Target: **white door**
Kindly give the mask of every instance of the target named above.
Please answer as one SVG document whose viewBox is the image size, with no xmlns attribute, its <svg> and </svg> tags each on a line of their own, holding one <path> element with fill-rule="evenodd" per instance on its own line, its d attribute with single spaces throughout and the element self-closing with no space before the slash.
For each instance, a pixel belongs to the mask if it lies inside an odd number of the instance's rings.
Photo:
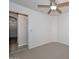
<svg viewBox="0 0 79 59">
<path fill-rule="evenodd" d="M 18 37 L 18 46 L 21 46 L 29 44 L 28 43 L 28 16 L 23 15 L 19 14 L 18 17 L 18 35 L 17 33 Z"/>
</svg>

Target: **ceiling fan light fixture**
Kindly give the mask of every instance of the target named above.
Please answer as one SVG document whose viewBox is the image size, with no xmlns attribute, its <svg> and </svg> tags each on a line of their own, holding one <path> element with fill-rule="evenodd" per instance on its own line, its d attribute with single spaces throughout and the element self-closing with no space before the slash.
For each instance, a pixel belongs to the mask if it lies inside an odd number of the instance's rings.
<svg viewBox="0 0 79 59">
<path fill-rule="evenodd" d="M 51 10 L 56 10 L 57 6 L 51 6 L 51 8 L 50 6 Z"/>
</svg>

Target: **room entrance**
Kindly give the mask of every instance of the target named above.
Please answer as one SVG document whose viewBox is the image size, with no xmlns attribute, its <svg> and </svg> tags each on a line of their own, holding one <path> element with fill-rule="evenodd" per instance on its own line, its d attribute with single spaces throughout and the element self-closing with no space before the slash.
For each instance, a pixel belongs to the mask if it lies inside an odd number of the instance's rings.
<svg viewBox="0 0 79 59">
<path fill-rule="evenodd" d="M 26 49 L 28 46 L 28 17 L 29 16 L 18 13 L 13 12 L 9 12 L 9 51 L 11 52 L 15 51 L 19 49 L 22 49 L 20 48 L 24 46 Z"/>
</svg>

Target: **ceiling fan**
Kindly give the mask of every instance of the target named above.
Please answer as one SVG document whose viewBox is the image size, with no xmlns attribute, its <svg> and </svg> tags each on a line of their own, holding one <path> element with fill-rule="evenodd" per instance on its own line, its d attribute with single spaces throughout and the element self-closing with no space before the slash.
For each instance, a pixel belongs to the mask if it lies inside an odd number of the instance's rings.
<svg viewBox="0 0 79 59">
<path fill-rule="evenodd" d="M 62 11 L 58 8 L 62 7 L 69 6 L 69 2 L 66 2 L 58 4 L 54 1 L 56 0 L 50 0 L 50 5 L 38 5 L 38 7 L 43 8 L 49 8 L 48 14 L 49 14 L 53 11 L 58 11 L 56 12 L 62 13 Z M 52 3 L 53 1 L 54 5 Z"/>
</svg>

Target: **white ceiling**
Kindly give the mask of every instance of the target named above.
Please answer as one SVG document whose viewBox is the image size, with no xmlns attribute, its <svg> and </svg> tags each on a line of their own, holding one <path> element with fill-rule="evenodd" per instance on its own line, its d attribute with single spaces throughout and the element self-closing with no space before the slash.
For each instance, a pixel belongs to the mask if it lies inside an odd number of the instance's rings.
<svg viewBox="0 0 79 59">
<path fill-rule="evenodd" d="M 49 5 L 50 3 L 50 1 L 48 0 L 11 0 L 9 1 L 14 2 L 21 5 L 25 7 L 27 7 L 34 10 L 40 11 L 47 14 L 49 9 L 50 8 L 38 8 L 37 5 L 41 4 L 45 5 Z M 69 11 L 69 7 L 67 7 L 69 6 L 65 7 L 59 9 L 64 13 Z M 67 0 L 55 0 L 57 4 L 69 1 Z M 59 15 L 59 13 L 57 12 L 52 12 L 51 15 Z"/>
</svg>

